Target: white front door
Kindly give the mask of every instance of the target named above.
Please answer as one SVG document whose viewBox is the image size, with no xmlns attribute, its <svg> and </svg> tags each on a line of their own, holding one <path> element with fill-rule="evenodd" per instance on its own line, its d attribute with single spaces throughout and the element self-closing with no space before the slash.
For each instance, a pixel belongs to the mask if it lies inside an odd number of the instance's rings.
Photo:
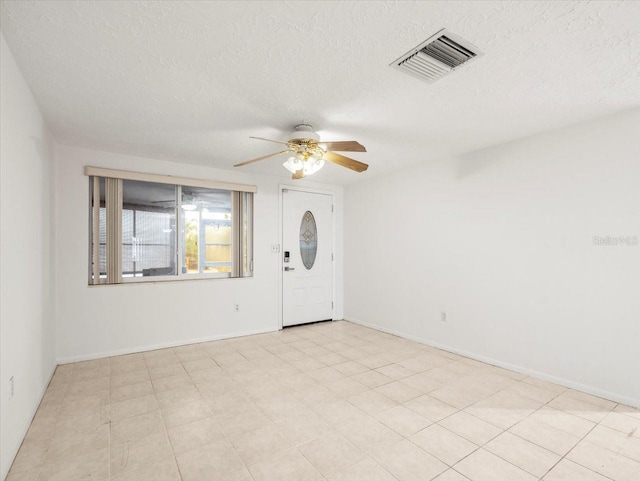
<svg viewBox="0 0 640 481">
<path fill-rule="evenodd" d="M 333 319 L 333 229 L 332 196 L 328 195 L 283 189 L 283 247 L 282 251 L 283 281 L 283 326 L 288 326 Z"/>
</svg>

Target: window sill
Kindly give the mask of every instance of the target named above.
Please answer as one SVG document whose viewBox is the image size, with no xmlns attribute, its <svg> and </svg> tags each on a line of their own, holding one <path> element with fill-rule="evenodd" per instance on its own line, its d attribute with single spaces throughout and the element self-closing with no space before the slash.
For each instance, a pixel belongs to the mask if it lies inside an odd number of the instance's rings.
<svg viewBox="0 0 640 481">
<path fill-rule="evenodd" d="M 229 279 L 249 279 L 253 277 L 253 274 L 242 277 L 232 277 L 226 273 L 221 273 L 217 274 L 200 274 L 177 276 L 157 276 L 142 278 L 124 278 L 121 283 L 109 284 L 88 284 L 88 287 L 121 286 L 124 285 L 140 285 L 160 283 L 195 281 Z"/>
</svg>

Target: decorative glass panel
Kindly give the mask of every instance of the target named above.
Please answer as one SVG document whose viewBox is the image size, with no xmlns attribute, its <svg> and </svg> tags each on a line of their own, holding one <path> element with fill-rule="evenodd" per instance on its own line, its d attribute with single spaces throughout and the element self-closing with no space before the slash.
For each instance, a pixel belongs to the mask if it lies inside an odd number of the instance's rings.
<svg viewBox="0 0 640 481">
<path fill-rule="evenodd" d="M 317 228 L 314 216 L 310 211 L 306 211 L 302 218 L 300 229 L 300 237 L 299 241 L 300 245 L 300 253 L 304 266 L 308 271 L 312 268 L 315 262 L 317 251 Z"/>
</svg>

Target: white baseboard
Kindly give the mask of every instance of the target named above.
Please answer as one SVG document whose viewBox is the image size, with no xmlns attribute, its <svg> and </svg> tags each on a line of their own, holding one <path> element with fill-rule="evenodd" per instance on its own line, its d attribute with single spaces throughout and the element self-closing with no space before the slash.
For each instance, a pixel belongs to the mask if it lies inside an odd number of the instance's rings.
<svg viewBox="0 0 640 481">
<path fill-rule="evenodd" d="M 366 322 L 351 318 L 345 318 L 347 321 L 394 335 L 439 349 L 499 367 L 524 374 L 542 380 L 547 381 L 599 397 L 623 404 L 631 407 L 640 408 L 640 399 L 636 399 L 614 393 L 595 387 L 583 384 L 517 365 L 473 353 L 437 343 L 412 335 Z"/>
<path fill-rule="evenodd" d="M 142 352 L 175 347 L 186 345 L 246 336 L 271 332 L 275 332 L 279 328 L 263 329 L 205 337 L 150 345 L 141 346 L 89 354 L 85 354 L 73 356 L 61 357 L 57 359 L 58 364 L 66 364 L 76 362 L 98 359 L 115 356 Z"/>
<path fill-rule="evenodd" d="M 19 439 L 21 441 L 11 448 L 8 448 L 10 453 L 8 464 L 8 466 L 2 466 L 2 472 L 0 472 L 0 479 L 4 481 L 5 480 L 19 450 L 22 444 L 35 415 L 40 405 L 57 367 L 57 365 L 54 365 L 51 370 L 48 376 L 48 380 L 41 390 L 38 403 L 36 405 L 31 415 L 22 427 L 20 431 L 22 433 Z"/>
</svg>

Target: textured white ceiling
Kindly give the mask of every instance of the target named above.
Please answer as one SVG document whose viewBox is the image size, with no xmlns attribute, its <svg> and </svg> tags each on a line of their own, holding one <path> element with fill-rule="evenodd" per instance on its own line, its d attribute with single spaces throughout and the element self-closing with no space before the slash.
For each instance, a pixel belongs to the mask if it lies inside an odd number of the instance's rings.
<svg viewBox="0 0 640 481">
<path fill-rule="evenodd" d="M 407 2 L 359 2 L 49 1 L 1 1 L 1 29 L 57 140 L 61 143 L 230 169 L 236 162 L 279 150 L 277 145 L 248 139 L 249 135 L 283 139 L 296 123 L 311 122 L 326 140 L 359 140 L 369 151 L 352 156 L 371 165 L 369 171 L 360 175 L 333 165 L 326 166 L 313 180 L 343 184 L 445 155 L 466 152 L 640 105 L 640 2 L 579 2 L 561 1 L 491 2 L 487 1 Z M 389 67 L 389 63 L 443 27 L 469 40 L 486 54 L 431 86 Z M 243 168 L 250 172 L 289 175 L 280 165 L 284 158 L 275 158 Z"/>
</svg>

